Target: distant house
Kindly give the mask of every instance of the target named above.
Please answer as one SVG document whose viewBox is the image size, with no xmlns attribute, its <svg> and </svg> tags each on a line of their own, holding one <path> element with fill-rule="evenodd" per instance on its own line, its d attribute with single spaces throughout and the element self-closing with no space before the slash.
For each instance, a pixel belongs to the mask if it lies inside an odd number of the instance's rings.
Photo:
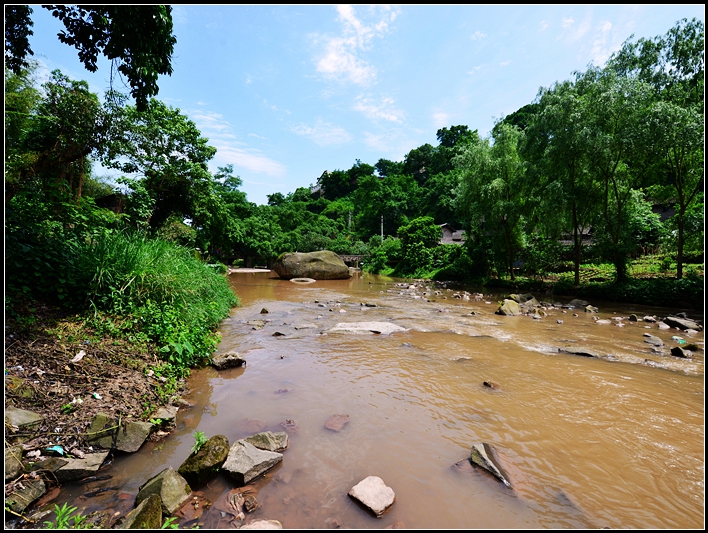
<svg viewBox="0 0 708 533">
<path fill-rule="evenodd" d="M 465 240 L 464 231 L 462 230 L 455 230 L 449 223 L 445 223 L 440 225 L 442 232 L 442 236 L 439 244 L 456 244 L 460 245 L 464 244 Z"/>
</svg>

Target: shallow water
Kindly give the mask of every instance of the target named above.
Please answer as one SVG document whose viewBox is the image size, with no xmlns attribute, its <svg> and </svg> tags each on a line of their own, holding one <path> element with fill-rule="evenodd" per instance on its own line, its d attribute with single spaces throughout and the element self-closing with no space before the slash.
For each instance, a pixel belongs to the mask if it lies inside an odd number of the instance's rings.
<svg viewBox="0 0 708 533">
<path fill-rule="evenodd" d="M 702 344 L 703 332 L 691 335 L 617 317 L 672 314 L 673 310 L 591 302 L 611 324 L 598 325 L 590 313 L 552 310 L 542 319 L 495 316 L 497 296 L 478 301 L 454 299 L 452 289 L 426 295 L 397 287 L 395 280 L 370 275 L 303 285 L 280 280 L 267 273 L 233 273 L 229 280 L 243 303 L 222 323 L 220 352 L 236 350 L 246 357 L 247 367 L 218 372 L 210 368 L 194 372 L 188 381 L 193 408 L 180 411 L 177 430 L 162 444 L 145 444 L 139 453 L 118 458 L 109 470 L 114 479 L 103 484 L 120 485 L 120 489 L 94 500 L 80 495 L 94 487 L 70 486 L 61 495 L 80 507 L 129 510 L 140 484 L 169 465 L 177 469 L 189 454 L 194 430 L 225 435 L 230 442 L 262 430 L 282 431 L 285 419 L 297 422 L 282 463 L 257 483 L 260 508 L 247 518 L 278 519 L 285 528 L 384 528 L 701 528 L 704 521 L 704 351 L 685 361 L 668 355 L 674 334 Z M 376 520 L 346 496 L 350 488 L 368 475 L 380 476 L 396 493 L 396 502 L 385 516 Z M 472 443 L 492 444 L 512 483 L 510 489 L 466 463 Z M 331 332 L 337 322 L 388 321 L 408 330 L 389 334 Z M 234 485 L 221 474 L 202 490 L 213 502 Z M 581 345 L 600 353 L 600 359 L 558 353 L 560 347 Z M 332 414 L 349 414 L 350 422 L 339 433 L 323 428 Z M 642 335 L 648 331 L 664 340 L 663 353 L 654 353 Z M 225 527 L 215 512 L 202 518 L 205 527 Z M 495 382 L 499 388 L 484 387 L 485 380 Z M 253 320 L 266 321 L 260 330 Z"/>
</svg>

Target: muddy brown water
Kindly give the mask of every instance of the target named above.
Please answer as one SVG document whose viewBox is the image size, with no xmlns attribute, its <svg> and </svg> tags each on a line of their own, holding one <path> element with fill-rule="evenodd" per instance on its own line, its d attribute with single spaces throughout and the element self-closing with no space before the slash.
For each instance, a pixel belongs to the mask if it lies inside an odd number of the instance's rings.
<svg viewBox="0 0 708 533">
<path fill-rule="evenodd" d="M 180 411 L 177 430 L 163 443 L 145 445 L 138 453 L 117 458 L 107 470 L 113 478 L 97 484 L 64 486 L 61 498 L 88 512 L 99 508 L 125 512 L 131 508 L 139 485 L 169 465 L 177 469 L 191 451 L 194 430 L 227 436 L 230 442 L 262 430 L 279 431 L 284 420 L 297 422 L 282 463 L 256 484 L 260 508 L 248 518 L 278 519 L 286 528 L 387 528 L 703 528 L 704 516 L 704 351 L 685 361 L 668 355 L 676 334 L 703 347 L 703 332 L 691 335 L 625 319 L 631 313 L 665 316 L 678 310 L 591 302 L 611 324 L 598 325 L 590 313 L 552 310 L 543 318 L 495 316 L 497 295 L 481 301 L 454 299 L 452 290 L 421 297 L 395 286 L 399 280 L 359 274 L 350 280 L 298 284 L 277 279 L 272 273 L 233 273 L 229 278 L 242 303 L 222 325 L 219 352 L 235 350 L 246 356 L 247 367 L 219 372 L 209 368 L 194 372 L 188 381 L 193 408 Z M 346 496 L 351 487 L 369 475 L 380 476 L 396 493 L 396 502 L 385 516 L 376 520 Z M 511 489 L 466 463 L 472 443 L 491 443 L 511 480 Z M 388 321 L 408 329 L 388 335 L 329 332 L 339 322 Z M 221 474 L 201 490 L 214 502 L 234 485 Z M 600 359 L 558 353 L 558 347 L 583 345 L 599 353 Z M 338 433 L 323 427 L 332 414 L 349 414 L 350 422 Z M 227 527 L 216 510 L 203 514 L 203 527 Z M 664 340 L 663 353 L 655 353 L 643 338 L 646 331 Z M 120 487 L 88 499 L 84 493 L 104 487 Z M 499 388 L 484 387 L 485 380 L 496 383 Z"/>
</svg>

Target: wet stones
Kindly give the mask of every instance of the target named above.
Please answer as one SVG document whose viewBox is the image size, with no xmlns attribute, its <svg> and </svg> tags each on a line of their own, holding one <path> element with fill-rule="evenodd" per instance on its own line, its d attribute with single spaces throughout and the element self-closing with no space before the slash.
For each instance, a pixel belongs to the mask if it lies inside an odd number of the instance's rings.
<svg viewBox="0 0 708 533">
<path fill-rule="evenodd" d="M 73 458 L 66 458 L 61 460 L 66 462 L 63 466 L 54 471 L 54 475 L 59 483 L 67 483 L 79 480 L 96 474 L 109 454 L 109 451 L 97 453 L 85 454 L 83 459 Z"/>
<path fill-rule="evenodd" d="M 23 470 L 22 456 L 23 450 L 22 446 L 10 446 L 5 449 L 5 482 L 16 478 Z"/>
<path fill-rule="evenodd" d="M 391 507 L 395 501 L 395 493 L 390 487 L 386 486 L 384 482 L 380 477 L 374 476 L 370 476 L 357 483 L 348 493 L 350 497 L 360 503 L 374 514 L 378 518 L 384 515 Z"/>
<path fill-rule="evenodd" d="M 5 507 L 16 513 L 20 514 L 32 503 L 46 493 L 46 485 L 42 479 L 37 478 L 32 480 L 25 481 L 20 484 L 15 484 L 10 494 L 6 494 L 5 501 Z"/>
<path fill-rule="evenodd" d="M 670 327 L 674 327 L 678 328 L 682 330 L 687 330 L 691 329 L 699 331 L 702 330 L 702 326 L 696 322 L 692 320 L 675 316 L 668 316 L 662 321 Z"/>
<path fill-rule="evenodd" d="M 329 331 L 334 332 L 365 333 L 383 334 L 386 335 L 396 332 L 408 331 L 405 328 L 389 322 L 351 322 L 349 323 L 338 323 Z"/>
</svg>

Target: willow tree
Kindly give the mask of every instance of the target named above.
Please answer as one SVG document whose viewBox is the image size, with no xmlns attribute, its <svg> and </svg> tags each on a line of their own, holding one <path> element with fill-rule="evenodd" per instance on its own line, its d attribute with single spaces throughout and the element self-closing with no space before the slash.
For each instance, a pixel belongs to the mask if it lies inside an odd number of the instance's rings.
<svg viewBox="0 0 708 533">
<path fill-rule="evenodd" d="M 535 192 L 535 183 L 527 179 L 526 165 L 519 153 L 519 143 L 523 136 L 522 132 L 509 124 L 502 124 L 494 131 L 492 139 L 485 139 L 468 145 L 455 160 L 459 173 L 458 204 L 467 221 L 468 234 L 487 234 L 503 256 L 503 262 L 511 279 L 515 280 L 514 265 L 515 261 L 524 244 L 524 224 L 532 212 L 537 200 Z"/>
</svg>

